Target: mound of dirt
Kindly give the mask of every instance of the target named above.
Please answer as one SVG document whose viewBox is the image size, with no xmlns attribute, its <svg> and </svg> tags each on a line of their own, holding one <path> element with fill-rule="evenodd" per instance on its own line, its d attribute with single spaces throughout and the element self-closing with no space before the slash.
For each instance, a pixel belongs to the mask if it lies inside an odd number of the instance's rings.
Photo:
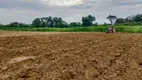
<svg viewBox="0 0 142 80">
<path fill-rule="evenodd" d="M 8 36 L 4 36 L 0 37 L 0 80 L 142 80 L 142 34 L 138 34 L 118 33 L 109 34 L 103 33 L 62 33 L 54 34 L 50 35 L 46 34 L 42 35 L 30 35 Z"/>
</svg>

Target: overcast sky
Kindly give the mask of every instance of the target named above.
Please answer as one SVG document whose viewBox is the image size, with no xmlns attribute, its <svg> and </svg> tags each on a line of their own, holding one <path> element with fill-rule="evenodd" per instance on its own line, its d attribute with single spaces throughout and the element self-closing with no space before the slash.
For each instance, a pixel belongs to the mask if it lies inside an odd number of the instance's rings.
<svg viewBox="0 0 142 80">
<path fill-rule="evenodd" d="M 81 21 L 81 17 L 84 16 L 91 14 L 92 15 L 96 17 L 96 22 L 101 23 L 107 22 L 109 21 L 105 18 L 110 14 L 115 15 L 118 17 L 126 17 L 132 15 L 134 15 L 138 13 L 142 13 L 142 0 L 0 0 L 0 23 L 5 24 L 16 21 L 26 23 L 32 23 L 33 19 L 37 18 L 38 17 L 46 17 L 50 16 L 57 17 L 62 17 L 62 19 L 68 22 L 79 21 Z"/>
</svg>

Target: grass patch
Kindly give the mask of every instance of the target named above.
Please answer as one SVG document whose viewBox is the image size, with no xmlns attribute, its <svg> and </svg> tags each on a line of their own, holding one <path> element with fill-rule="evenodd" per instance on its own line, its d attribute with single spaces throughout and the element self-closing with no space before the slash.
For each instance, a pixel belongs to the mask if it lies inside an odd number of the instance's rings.
<svg viewBox="0 0 142 80">
<path fill-rule="evenodd" d="M 89 27 L 76 27 L 62 28 L 43 28 L 29 27 L 0 27 L 0 30 L 17 31 L 33 31 L 48 32 L 105 32 L 106 31 L 108 27 L 106 26 L 93 26 Z M 117 32 L 122 32 L 137 33 L 142 33 L 142 26 L 115 26 Z"/>
</svg>

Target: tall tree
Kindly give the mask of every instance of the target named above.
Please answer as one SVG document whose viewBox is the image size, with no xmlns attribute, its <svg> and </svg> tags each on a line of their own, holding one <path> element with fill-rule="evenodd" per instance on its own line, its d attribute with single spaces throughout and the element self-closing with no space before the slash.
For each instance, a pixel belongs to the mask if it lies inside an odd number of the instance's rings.
<svg viewBox="0 0 142 80">
<path fill-rule="evenodd" d="M 83 26 L 90 26 L 94 23 L 92 22 L 96 20 L 94 16 L 90 15 L 86 16 L 88 17 L 82 17 L 82 22 Z"/>
<path fill-rule="evenodd" d="M 134 16 L 133 20 L 136 22 L 142 22 L 142 14 L 136 14 L 138 15 Z"/>
<path fill-rule="evenodd" d="M 38 18 L 34 19 L 34 21 L 32 23 L 34 27 L 41 27 L 41 23 L 42 23 L 40 20 L 40 18 Z"/>
<path fill-rule="evenodd" d="M 53 27 L 54 24 L 53 19 L 51 16 L 49 16 L 47 22 L 49 26 L 49 27 Z"/>
<path fill-rule="evenodd" d="M 54 23 L 54 27 L 58 27 L 62 26 L 63 21 L 62 18 L 60 18 L 54 17 L 53 21 Z"/>
<path fill-rule="evenodd" d="M 113 15 L 109 15 L 107 18 L 110 22 L 111 23 L 111 27 L 113 27 L 115 23 L 115 22 L 117 19 L 117 17 Z"/>
</svg>

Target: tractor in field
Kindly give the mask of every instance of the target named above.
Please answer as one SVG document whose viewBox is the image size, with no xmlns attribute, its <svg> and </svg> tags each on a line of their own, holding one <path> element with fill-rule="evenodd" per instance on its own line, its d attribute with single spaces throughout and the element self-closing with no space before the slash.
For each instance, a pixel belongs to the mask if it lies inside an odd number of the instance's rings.
<svg viewBox="0 0 142 80">
<path fill-rule="evenodd" d="M 110 28 L 112 27 L 109 27 L 106 32 L 107 33 L 112 33 L 116 32 L 114 27 Z"/>
<path fill-rule="evenodd" d="M 116 20 L 117 20 L 117 17 L 112 15 L 110 15 L 106 18 L 110 21 L 111 24 L 109 28 L 107 29 L 106 33 L 112 33 L 116 32 L 115 29 L 114 25 Z"/>
</svg>

